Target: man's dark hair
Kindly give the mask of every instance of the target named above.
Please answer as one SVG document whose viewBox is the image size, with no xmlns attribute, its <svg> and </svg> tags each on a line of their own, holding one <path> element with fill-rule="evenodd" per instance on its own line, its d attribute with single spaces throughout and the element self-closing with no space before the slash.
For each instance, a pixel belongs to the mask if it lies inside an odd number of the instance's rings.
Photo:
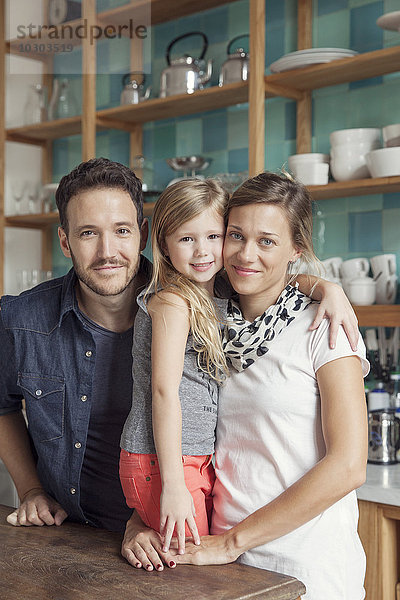
<svg viewBox="0 0 400 600">
<path fill-rule="evenodd" d="M 100 158 L 94 158 L 86 162 L 82 162 L 69 173 L 62 178 L 56 192 L 56 202 L 59 213 L 61 226 L 67 235 L 68 233 L 67 205 L 71 198 L 82 192 L 93 189 L 110 188 L 114 188 L 128 192 L 137 210 L 137 221 L 140 229 L 143 221 L 143 201 L 142 184 L 131 169 L 120 163 L 102 157 Z"/>
</svg>

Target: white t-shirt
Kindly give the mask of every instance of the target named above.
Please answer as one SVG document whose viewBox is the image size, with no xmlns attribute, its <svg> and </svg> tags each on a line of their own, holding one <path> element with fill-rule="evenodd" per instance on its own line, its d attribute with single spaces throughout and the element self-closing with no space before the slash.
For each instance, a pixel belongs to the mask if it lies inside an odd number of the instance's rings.
<svg viewBox="0 0 400 600">
<path fill-rule="evenodd" d="M 341 327 L 335 349 L 328 348 L 329 322 L 325 319 L 316 331 L 307 331 L 314 318 L 317 305 L 312 303 L 286 328 L 280 333 L 271 345 L 269 352 L 243 372 L 232 370 L 227 382 L 220 390 L 216 451 L 216 480 L 214 492 L 213 534 L 222 533 L 274 499 L 312 468 L 325 455 L 325 446 L 321 427 L 320 400 L 315 373 L 324 364 L 341 357 L 356 355 L 361 358 L 364 376 L 370 368 L 365 358 L 365 348 L 360 335 L 357 352 L 353 352 Z M 307 592 L 303 600 L 360 600 L 364 597 L 365 555 L 357 533 L 358 511 L 355 491 L 351 492 L 320 515 L 288 534 L 244 553 L 239 560 L 246 564 L 279 572 L 296 577 L 306 585 Z M 351 399 L 349 399 L 349 413 L 343 415 L 343 419 L 351 418 Z M 339 382 L 345 392 L 346 380 Z"/>
</svg>

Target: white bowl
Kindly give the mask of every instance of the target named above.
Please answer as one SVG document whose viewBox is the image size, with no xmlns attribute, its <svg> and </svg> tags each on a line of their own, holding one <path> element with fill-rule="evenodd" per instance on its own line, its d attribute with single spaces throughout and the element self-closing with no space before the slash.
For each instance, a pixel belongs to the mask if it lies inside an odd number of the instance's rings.
<svg viewBox="0 0 400 600">
<path fill-rule="evenodd" d="M 370 173 L 366 163 L 366 157 L 368 155 L 348 156 L 344 156 L 332 157 L 330 165 L 332 174 L 336 181 L 346 181 L 366 178 L 370 177 Z"/>
<path fill-rule="evenodd" d="M 353 305 L 357 305 L 362 306 L 367 305 L 371 305 L 375 302 L 376 298 L 376 282 L 371 279 L 373 278 L 364 277 L 366 278 L 359 278 L 349 281 L 347 287 L 347 294 L 350 301 Z"/>
<path fill-rule="evenodd" d="M 392 124 L 394 125 L 389 125 L 382 128 L 382 135 L 385 147 L 393 147 L 400 146 L 400 124 Z"/>
<path fill-rule="evenodd" d="M 293 167 L 292 171 L 297 180 L 298 180 L 305 185 L 324 185 L 328 183 L 329 164 L 325 163 L 299 163 Z"/>
<path fill-rule="evenodd" d="M 308 163 L 306 164 L 315 163 L 319 164 L 324 163 L 329 163 L 329 155 L 321 153 L 304 153 L 302 154 L 298 154 L 292 155 L 288 157 L 288 161 L 289 169 L 293 170 L 293 166 L 302 163 Z"/>
<path fill-rule="evenodd" d="M 346 157 L 350 159 L 362 156 L 373 150 L 381 147 L 379 142 L 377 143 L 368 143 L 365 142 L 357 144 L 342 144 L 331 147 L 330 151 L 331 159 L 339 157 Z"/>
<path fill-rule="evenodd" d="M 339 144 L 349 144 L 361 142 L 380 142 L 381 132 L 380 128 L 356 128 L 354 129 L 346 129 L 333 131 L 330 135 L 330 143 L 332 147 Z"/>
<path fill-rule="evenodd" d="M 366 160 L 368 168 L 372 177 L 383 177 L 400 175 L 400 147 L 388 147 L 374 150 L 366 154 Z"/>
</svg>

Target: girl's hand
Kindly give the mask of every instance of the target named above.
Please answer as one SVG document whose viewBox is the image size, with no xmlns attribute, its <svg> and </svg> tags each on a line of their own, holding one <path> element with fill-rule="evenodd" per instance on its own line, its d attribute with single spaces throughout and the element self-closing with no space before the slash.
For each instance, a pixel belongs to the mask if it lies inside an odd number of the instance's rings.
<svg viewBox="0 0 400 600">
<path fill-rule="evenodd" d="M 330 326 L 329 343 L 331 348 L 335 348 L 339 326 L 342 325 L 347 336 L 352 350 L 356 351 L 359 337 L 358 322 L 354 311 L 341 286 L 331 282 L 321 279 L 318 284 L 313 294 L 313 298 L 321 301 L 314 320 L 309 329 L 314 330 L 318 328 L 323 318 L 327 317 L 330 321 Z"/>
<path fill-rule="evenodd" d="M 150 528 L 145 526 L 135 511 L 127 523 L 124 538 L 122 543 L 121 552 L 122 556 L 133 566 L 137 568 L 143 568 L 147 571 L 152 571 L 155 569 L 160 572 L 164 569 L 163 562 L 173 569 L 176 565 L 176 559 L 171 553 L 162 553 L 162 539 L 159 533 Z"/>
<path fill-rule="evenodd" d="M 199 545 L 200 539 L 195 520 L 195 510 L 192 496 L 185 485 L 181 486 L 173 486 L 169 487 L 164 485 L 161 495 L 160 502 L 160 532 L 163 537 L 164 542 L 162 547 L 163 553 L 169 550 L 171 539 L 175 529 L 178 543 L 178 553 L 182 555 L 185 551 L 185 524 L 186 522 L 193 537 L 194 544 Z"/>
</svg>

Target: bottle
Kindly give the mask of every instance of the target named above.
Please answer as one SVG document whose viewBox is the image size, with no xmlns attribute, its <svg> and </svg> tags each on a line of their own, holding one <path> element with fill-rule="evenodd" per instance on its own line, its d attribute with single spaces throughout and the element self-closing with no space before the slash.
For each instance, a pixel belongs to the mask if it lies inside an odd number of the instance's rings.
<svg viewBox="0 0 400 600">
<path fill-rule="evenodd" d="M 378 382 L 376 386 L 373 390 L 368 393 L 368 411 L 387 409 L 391 407 L 391 400 L 389 392 L 387 392 L 382 382 Z"/>
<path fill-rule="evenodd" d="M 24 121 L 25 125 L 40 123 L 47 120 L 47 108 L 46 87 L 39 84 L 30 85 L 28 96 L 24 108 Z"/>
<path fill-rule="evenodd" d="M 396 403 L 400 398 L 400 372 L 396 371 L 390 373 L 391 391 L 391 406 L 395 408 L 396 408 Z"/>
</svg>

